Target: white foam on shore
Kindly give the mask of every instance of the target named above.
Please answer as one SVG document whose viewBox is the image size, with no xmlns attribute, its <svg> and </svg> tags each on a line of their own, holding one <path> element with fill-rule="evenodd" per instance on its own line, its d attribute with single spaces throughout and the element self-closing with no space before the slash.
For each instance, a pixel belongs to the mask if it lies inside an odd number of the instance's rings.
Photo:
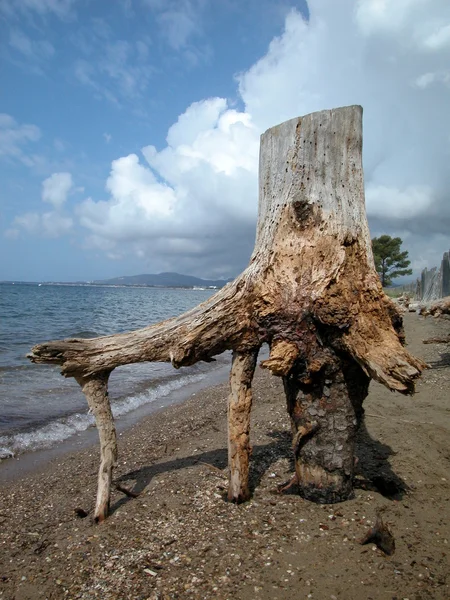
<svg viewBox="0 0 450 600">
<path fill-rule="evenodd" d="M 18 454 L 31 451 L 49 448 L 95 425 L 94 416 L 87 412 L 82 414 L 78 413 L 52 421 L 44 426 L 34 430 L 0 437 L 0 460 L 10 458 Z M 112 412 L 115 417 L 120 417 L 144 405 L 152 403 L 166 397 L 172 392 L 190 384 L 199 382 L 207 377 L 207 373 L 182 376 L 138 394 L 127 397 L 112 404 Z"/>
</svg>

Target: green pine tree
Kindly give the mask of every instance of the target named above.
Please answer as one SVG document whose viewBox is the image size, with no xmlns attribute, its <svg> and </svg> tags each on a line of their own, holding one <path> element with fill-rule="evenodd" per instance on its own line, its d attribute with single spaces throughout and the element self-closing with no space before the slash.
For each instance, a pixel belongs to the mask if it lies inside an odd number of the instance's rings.
<svg viewBox="0 0 450 600">
<path fill-rule="evenodd" d="M 375 266 L 380 278 L 383 287 L 391 285 L 394 278 L 404 275 L 412 275 L 412 269 L 408 268 L 410 264 L 407 251 L 401 252 L 402 239 L 398 237 L 393 238 L 388 235 L 384 235 L 372 239 L 372 247 L 374 256 Z"/>
</svg>

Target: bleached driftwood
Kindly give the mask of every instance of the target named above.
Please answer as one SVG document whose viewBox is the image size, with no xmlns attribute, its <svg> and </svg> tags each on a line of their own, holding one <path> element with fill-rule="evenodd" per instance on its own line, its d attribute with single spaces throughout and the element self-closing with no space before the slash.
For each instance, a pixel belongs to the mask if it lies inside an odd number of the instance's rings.
<svg viewBox="0 0 450 600">
<path fill-rule="evenodd" d="M 435 344 L 433 343 L 442 344 L 446 344 L 450 343 L 450 334 L 445 335 L 447 336 L 429 338 L 423 341 L 424 344 Z"/>
<path fill-rule="evenodd" d="M 450 296 L 448 296 L 443 298 L 432 303 L 431 305 L 422 307 L 419 313 L 424 316 L 428 316 L 431 315 L 435 317 L 445 317 L 450 315 Z"/>
<path fill-rule="evenodd" d="M 145 361 L 169 361 L 176 367 L 194 364 L 230 349 L 234 350 L 229 401 L 229 500 L 240 501 L 248 498 L 249 425 L 252 380 L 258 348 L 267 341 L 271 355 L 262 365 L 283 378 L 292 426 L 297 480 L 301 494 L 310 499 L 327 502 L 346 499 L 352 491 L 354 437 L 371 377 L 391 389 L 410 395 L 424 364 L 404 350 L 401 318 L 394 303 L 384 295 L 373 262 L 370 237 L 365 212 L 362 161 L 362 109 L 356 105 L 295 118 L 268 130 L 261 136 L 259 210 L 255 247 L 248 268 L 235 280 L 205 302 L 182 315 L 137 331 L 97 338 L 54 341 L 36 345 L 29 357 L 35 363 L 59 364 L 63 375 L 77 378 L 94 412 L 101 440 L 101 464 L 95 517 L 100 521 L 107 515 L 112 470 L 117 450 L 114 428 L 107 395 L 107 376 L 116 366 Z"/>
</svg>

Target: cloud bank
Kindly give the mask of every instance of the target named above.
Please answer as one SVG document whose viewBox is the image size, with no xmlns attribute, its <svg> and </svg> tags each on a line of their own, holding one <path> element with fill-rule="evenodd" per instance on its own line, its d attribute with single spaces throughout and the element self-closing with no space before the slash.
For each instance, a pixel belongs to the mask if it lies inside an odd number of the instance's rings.
<svg viewBox="0 0 450 600">
<path fill-rule="evenodd" d="M 150 270 L 172 269 L 207 276 L 234 276 L 246 265 L 253 245 L 256 220 L 259 135 L 266 129 L 292 117 L 344 105 L 361 104 L 364 108 L 364 153 L 367 209 L 372 235 L 389 234 L 402 236 L 416 268 L 435 265 L 447 247 L 450 224 L 450 111 L 450 3 L 446 0 L 310 0 L 308 21 L 295 9 L 287 14 L 283 33 L 272 41 L 265 56 L 236 77 L 236 99 L 203 98 L 186 108 L 167 132 L 166 147 L 159 149 L 150 143 L 140 151 L 113 160 L 106 184 L 107 200 L 88 198 L 77 205 L 76 219 L 87 232 L 87 246 L 103 251 L 113 258 L 136 256 Z M 38 135 L 36 130 L 3 121 L 15 141 L 14 157 L 21 159 L 20 146 Z M 56 209 L 62 205 L 64 193 L 57 191 L 47 199 Z M 193 32 L 187 27 L 176 35 L 182 45 Z M 155 9 L 162 10 L 159 0 L 147 0 Z"/>
<path fill-rule="evenodd" d="M 57 238 L 65 235 L 71 231 L 73 227 L 73 219 L 69 216 L 64 214 L 62 210 L 73 187 L 72 175 L 67 172 L 58 172 L 53 174 L 42 182 L 42 191 L 41 198 L 43 202 L 52 205 L 53 210 L 44 212 L 28 212 L 18 216 L 14 219 L 13 226 L 5 232 L 6 238 L 15 239 L 20 237 L 20 231 L 49 238 Z"/>
<path fill-rule="evenodd" d="M 141 257 L 151 257 L 157 269 L 172 268 L 189 271 L 227 274 L 236 270 L 236 265 L 247 260 L 253 243 L 256 214 L 256 184 L 259 142 L 259 133 L 248 114 L 231 109 L 225 99 L 216 98 L 193 103 L 168 131 L 166 148 L 158 152 L 152 145 L 142 148 L 142 158 L 132 154 L 113 161 L 106 187 L 110 195 L 109 201 L 96 202 L 89 198 L 78 207 L 78 214 L 81 224 L 91 232 L 89 243 L 113 253 L 116 258 L 130 251 Z"/>
</svg>

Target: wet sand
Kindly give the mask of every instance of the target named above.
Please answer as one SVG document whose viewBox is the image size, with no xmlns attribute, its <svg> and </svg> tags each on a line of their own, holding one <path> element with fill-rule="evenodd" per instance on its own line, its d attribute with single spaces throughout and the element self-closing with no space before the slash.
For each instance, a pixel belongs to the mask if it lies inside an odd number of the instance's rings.
<svg viewBox="0 0 450 600">
<path fill-rule="evenodd" d="M 430 364 L 412 399 L 391 392 L 373 382 L 365 406 L 365 423 L 359 434 L 357 453 L 359 460 L 354 499 L 335 505 L 315 505 L 294 495 L 279 496 L 275 489 L 292 475 L 290 428 L 280 381 L 259 369 L 254 388 L 254 408 L 252 412 L 252 500 L 238 507 L 224 502 L 227 483 L 226 416 L 226 383 L 198 392 L 184 403 L 150 415 L 128 430 L 120 432 L 116 480 L 140 495 L 135 499 L 114 491 L 111 517 L 101 525 L 93 525 L 91 518 L 95 498 L 98 458 L 96 446 L 58 456 L 32 474 L 17 474 L 16 480 L 3 483 L 0 493 L 0 598 L 20 600 L 44 598 L 161 599 L 186 598 L 209 599 L 300 598 L 360 600 L 365 599 L 442 599 L 450 597 L 449 565 L 450 513 L 450 349 L 448 345 L 423 345 L 421 340 L 450 332 L 450 323 L 407 313 L 405 321 L 409 350 Z M 392 556 L 385 556 L 376 546 L 359 544 L 380 509 L 395 538 L 396 550 Z M 76 515 L 81 510 L 89 514 L 85 519 Z"/>
<path fill-rule="evenodd" d="M 45 469 L 50 461 L 57 461 L 69 453 L 94 446 L 98 444 L 98 435 L 95 427 L 90 427 L 57 444 L 50 447 L 20 454 L 11 460 L 0 460 L 0 487 L 5 483 L 16 480 L 30 473 Z M 183 403 L 189 398 L 208 388 L 228 380 L 231 361 L 231 351 L 227 360 L 217 368 L 208 373 L 206 378 L 196 382 L 189 382 L 181 388 L 171 391 L 170 395 L 159 398 L 155 401 L 141 406 L 134 410 L 121 416 L 115 421 L 117 434 L 121 434 L 134 426 L 145 418 L 157 412 L 170 406 Z"/>
</svg>

